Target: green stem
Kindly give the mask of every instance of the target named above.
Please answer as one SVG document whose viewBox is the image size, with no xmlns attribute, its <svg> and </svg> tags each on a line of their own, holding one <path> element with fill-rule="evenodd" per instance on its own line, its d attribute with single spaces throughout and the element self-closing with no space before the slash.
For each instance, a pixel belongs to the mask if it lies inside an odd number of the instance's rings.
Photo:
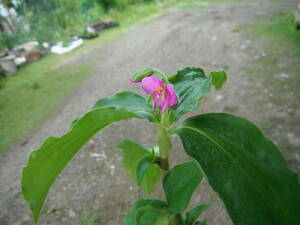
<svg viewBox="0 0 300 225">
<path fill-rule="evenodd" d="M 162 113 L 161 118 L 161 123 L 157 125 L 158 141 L 159 148 L 160 154 L 160 165 L 163 170 L 168 171 L 169 169 L 169 153 L 172 148 L 172 146 L 169 133 L 168 131 L 169 123 L 169 116 L 168 111 L 166 111 Z"/>
<path fill-rule="evenodd" d="M 171 221 L 171 225 L 180 225 L 184 224 L 182 217 L 180 214 L 176 214 L 175 216 L 172 216 Z"/>
</svg>

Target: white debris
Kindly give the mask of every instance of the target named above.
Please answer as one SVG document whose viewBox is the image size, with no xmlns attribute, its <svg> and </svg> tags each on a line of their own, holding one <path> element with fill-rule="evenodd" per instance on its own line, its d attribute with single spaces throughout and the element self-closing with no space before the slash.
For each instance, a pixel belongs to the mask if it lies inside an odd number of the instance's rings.
<svg viewBox="0 0 300 225">
<path fill-rule="evenodd" d="M 45 42 L 41 45 L 45 48 L 49 48 L 50 47 L 49 43 Z"/>
<path fill-rule="evenodd" d="M 25 63 L 26 63 L 26 58 L 24 57 L 17 57 L 19 58 L 15 58 L 14 61 L 17 66 L 21 65 Z"/>
<path fill-rule="evenodd" d="M 64 54 L 70 52 L 79 47 L 83 44 L 83 40 L 81 39 L 76 40 L 72 41 L 70 45 L 66 47 L 64 47 L 63 48 L 62 43 L 59 43 L 51 48 L 51 52 L 55 53 L 56 54 Z"/>
</svg>

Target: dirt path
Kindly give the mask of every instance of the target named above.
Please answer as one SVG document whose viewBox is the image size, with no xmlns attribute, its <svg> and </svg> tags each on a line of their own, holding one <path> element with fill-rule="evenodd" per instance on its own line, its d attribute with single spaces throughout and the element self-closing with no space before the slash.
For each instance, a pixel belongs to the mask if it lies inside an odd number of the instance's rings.
<svg viewBox="0 0 300 225">
<path fill-rule="evenodd" d="M 85 112 L 97 99 L 108 96 L 120 91 L 129 90 L 140 92 L 138 88 L 128 82 L 128 78 L 134 71 L 148 67 L 155 67 L 169 74 L 173 74 L 178 69 L 188 66 L 202 66 L 207 72 L 223 68 L 229 71 L 229 81 L 223 91 L 213 93 L 203 104 L 200 112 L 213 112 L 224 111 L 228 106 L 235 107 L 234 114 L 241 115 L 259 124 L 268 117 L 262 112 L 253 107 L 256 101 L 251 99 L 253 92 L 251 84 L 243 67 L 253 60 L 253 52 L 247 51 L 247 46 L 261 46 L 260 42 L 248 39 L 246 34 L 232 31 L 239 25 L 266 19 L 272 14 L 281 10 L 292 9 L 297 3 L 280 3 L 223 3 L 207 9 L 184 11 L 175 8 L 171 9 L 163 16 L 150 23 L 132 29 L 126 35 L 104 47 L 100 46 L 79 59 L 72 63 L 84 63 L 91 60 L 95 62 L 96 66 L 95 73 L 84 82 L 74 95 L 67 100 L 64 106 L 56 116 L 47 120 L 28 140 L 25 146 L 17 145 L 6 154 L 0 161 L 0 225 L 30 225 L 31 218 L 27 207 L 20 193 L 19 179 L 22 166 L 26 163 L 27 157 L 31 150 L 39 146 L 48 135 L 60 135 L 68 128 L 73 119 Z M 134 120 L 127 120 L 113 125 L 88 143 L 64 171 L 51 190 L 44 209 L 40 224 L 62 225 L 77 224 L 79 218 L 88 214 L 99 214 L 103 225 L 116 225 L 121 224 L 120 219 L 129 209 L 132 201 L 143 194 L 129 178 L 121 166 L 120 151 L 115 147 L 117 142 L 124 138 L 130 139 L 147 144 L 152 144 L 155 140 L 153 129 L 146 122 Z M 196 201 L 215 202 L 214 206 L 203 216 L 212 225 L 224 225 L 231 224 L 222 205 L 205 183 L 195 197 Z M 177 162 L 185 160 L 179 140 L 174 137 L 174 151 L 172 156 Z M 263 130 L 271 136 L 273 131 Z M 161 196 L 160 190 L 155 193 Z M 98 153 L 97 157 L 91 153 Z M 262 49 L 256 49 L 257 53 Z"/>
</svg>

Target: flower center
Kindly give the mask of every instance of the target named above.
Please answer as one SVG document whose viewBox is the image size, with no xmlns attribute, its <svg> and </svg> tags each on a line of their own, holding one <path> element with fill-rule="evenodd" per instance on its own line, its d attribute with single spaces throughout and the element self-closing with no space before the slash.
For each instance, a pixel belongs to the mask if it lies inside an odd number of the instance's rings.
<svg viewBox="0 0 300 225">
<path fill-rule="evenodd" d="M 159 87 L 161 88 L 157 88 L 156 87 L 155 92 L 162 93 L 164 89 L 165 88 Z"/>
</svg>

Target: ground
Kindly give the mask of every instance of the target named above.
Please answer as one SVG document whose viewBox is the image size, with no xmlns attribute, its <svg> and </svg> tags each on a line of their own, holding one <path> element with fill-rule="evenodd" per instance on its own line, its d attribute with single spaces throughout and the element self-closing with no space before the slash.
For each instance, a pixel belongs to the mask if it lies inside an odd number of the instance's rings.
<svg viewBox="0 0 300 225">
<path fill-rule="evenodd" d="M 57 114 L 44 122 L 26 141 L 13 147 L 0 158 L 0 180 L 1 184 L 0 195 L 0 224 L 24 225 L 31 224 L 30 214 L 20 192 L 20 174 L 30 152 L 39 146 L 48 135 L 59 135 L 68 129 L 73 119 L 86 112 L 97 99 L 110 96 L 116 92 L 130 90 L 142 93 L 139 87 L 128 82 L 130 75 L 137 70 L 153 66 L 169 74 L 174 74 L 176 70 L 188 66 L 201 66 L 207 71 L 225 69 L 229 75 L 229 80 L 221 92 L 214 92 L 203 101 L 198 113 L 209 112 L 228 112 L 245 117 L 257 124 L 267 136 L 280 146 L 290 166 L 299 172 L 300 153 L 299 122 L 300 113 L 297 101 L 299 96 L 298 90 L 289 86 L 299 83 L 298 74 L 290 68 L 297 64 L 280 54 L 274 64 L 267 64 L 268 59 L 273 58 L 266 39 L 250 35 L 250 30 L 246 28 L 248 24 L 268 21 L 272 15 L 295 9 L 297 1 L 285 1 L 280 3 L 260 1 L 261 2 L 218 3 L 212 7 L 193 9 L 171 8 L 162 16 L 146 24 L 135 27 L 119 38 L 105 45 L 101 45 L 89 50 L 84 56 L 74 57 L 61 63 L 73 65 L 91 63 L 96 65 L 92 76 L 88 77 L 76 91 L 66 100 Z M 100 134 L 96 135 L 69 164 L 50 191 L 40 221 L 40 225 L 49 224 L 78 224 L 80 218 L 93 216 L 98 218 L 99 224 L 112 225 L 121 225 L 121 218 L 129 209 L 135 198 L 143 196 L 143 192 L 130 179 L 121 166 L 121 151 L 115 147 L 117 142 L 125 138 L 151 145 L 155 141 L 154 130 L 146 121 L 129 120 L 114 124 Z M 232 224 L 216 194 L 204 183 L 194 197 L 194 202 L 211 202 L 215 204 L 202 216 L 212 225 L 227 225 Z M 173 137 L 174 149 L 171 158 L 178 163 L 186 160 L 178 137 Z M 265 85 L 265 80 L 277 80 L 276 85 Z M 152 196 L 163 197 L 159 187 Z M 264 72 L 265 67 L 273 67 Z"/>
</svg>

